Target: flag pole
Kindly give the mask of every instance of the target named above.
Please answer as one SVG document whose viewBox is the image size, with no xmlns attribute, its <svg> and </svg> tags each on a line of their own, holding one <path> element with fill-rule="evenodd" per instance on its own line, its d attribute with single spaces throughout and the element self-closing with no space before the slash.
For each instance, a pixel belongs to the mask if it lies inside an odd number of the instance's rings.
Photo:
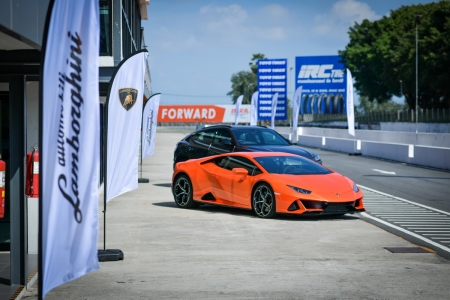
<svg viewBox="0 0 450 300">
<path fill-rule="evenodd" d="M 104 156 L 104 181 L 103 186 L 104 190 L 103 201 L 103 228 L 103 250 L 98 250 L 98 257 L 99 261 L 114 261 L 123 260 L 124 256 L 122 251 L 118 249 L 106 249 L 106 219 L 107 197 L 107 159 L 108 125 L 108 113 L 109 95 L 110 89 L 108 95 L 106 99 L 104 111 L 103 125 L 104 141 L 103 150 Z M 112 77 L 111 81 L 114 79 L 115 73 Z M 120 64 L 116 70 L 120 67 Z"/>
<path fill-rule="evenodd" d="M 50 0 L 47 10 L 47 13 L 44 26 L 44 32 L 40 67 L 39 92 L 39 138 L 39 144 L 41 151 L 46 148 L 43 144 L 43 107 L 44 103 L 43 96 L 43 90 L 44 68 L 46 48 L 48 37 L 48 32 L 55 0 Z M 39 204 L 38 211 L 38 282 L 38 300 L 43 300 L 43 285 L 45 273 L 44 274 L 43 257 L 43 208 L 44 200 L 43 180 L 39 180 L 39 186 L 40 196 L 38 200 Z M 43 174 L 43 158 L 41 155 L 39 166 L 39 174 Z"/>
<path fill-rule="evenodd" d="M 108 199 L 107 197 L 108 173 L 108 138 L 109 122 L 108 124 L 109 116 L 109 100 L 111 95 L 111 91 L 117 74 L 125 62 L 132 57 L 142 52 L 149 52 L 145 49 L 141 49 L 130 54 L 126 57 L 116 66 L 113 74 L 110 79 L 108 91 L 105 103 L 104 127 L 104 171 L 104 212 L 104 250 L 98 250 L 98 257 L 99 261 L 114 261 L 123 260 L 124 256 L 123 252 L 119 249 L 106 249 L 106 207 Z M 137 97 L 136 100 L 137 103 Z"/>
<path fill-rule="evenodd" d="M 144 119 L 144 109 L 145 105 L 143 105 L 141 123 L 141 134 L 140 151 L 140 172 L 141 176 L 138 179 L 138 183 L 149 183 L 149 179 L 147 178 L 142 178 L 142 148 L 143 150 L 142 143 L 142 133 L 144 130 L 143 126 L 144 122 L 143 117 Z M 147 102 L 151 100 L 149 98 Z"/>
</svg>

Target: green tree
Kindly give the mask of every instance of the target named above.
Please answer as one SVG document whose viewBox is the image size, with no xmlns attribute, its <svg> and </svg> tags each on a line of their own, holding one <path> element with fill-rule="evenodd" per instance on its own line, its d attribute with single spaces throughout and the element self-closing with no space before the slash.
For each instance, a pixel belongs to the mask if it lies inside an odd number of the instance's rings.
<svg viewBox="0 0 450 300">
<path fill-rule="evenodd" d="M 251 104 L 251 97 L 257 89 L 257 61 L 260 59 L 266 59 L 265 55 L 258 53 L 259 54 L 254 54 L 249 64 L 251 71 L 241 71 L 232 75 L 231 79 L 232 87 L 231 85 L 232 90 L 226 94 L 231 97 L 234 105 L 236 103 L 237 99 L 240 95 L 244 95 L 242 104 Z"/>
<path fill-rule="evenodd" d="M 409 107 L 414 109 L 416 105 L 416 23 L 418 34 L 418 100 L 420 108 L 450 108 L 450 8 L 450 1 L 443 0 L 439 2 L 422 5 L 403 6 L 379 20 L 372 22 L 365 20 L 349 29 L 349 36 L 350 40 L 344 51 L 338 51 L 345 66 L 351 70 L 355 83 L 355 87 L 359 92 L 361 96 L 366 96 L 369 101 L 376 101 L 381 104 L 390 100 L 393 95 L 404 96 Z"/>
<path fill-rule="evenodd" d="M 396 112 L 399 110 L 407 110 L 408 108 L 407 104 L 400 104 L 393 101 L 389 101 L 382 103 L 381 104 L 375 101 L 369 101 L 367 96 L 361 96 L 360 99 L 358 106 L 356 106 L 356 111 L 359 113 L 364 114 L 372 112 L 382 112 L 389 113 Z"/>
</svg>

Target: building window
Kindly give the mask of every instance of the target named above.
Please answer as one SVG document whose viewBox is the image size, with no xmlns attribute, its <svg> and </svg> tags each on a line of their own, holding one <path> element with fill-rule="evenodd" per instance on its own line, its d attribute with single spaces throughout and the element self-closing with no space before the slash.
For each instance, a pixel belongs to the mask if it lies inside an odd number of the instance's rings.
<svg viewBox="0 0 450 300">
<path fill-rule="evenodd" d="M 111 16 L 111 5 L 110 1 L 105 0 L 101 0 L 100 3 L 100 56 L 112 56 L 112 49 Z"/>
<path fill-rule="evenodd" d="M 122 49 L 124 57 L 137 50 L 141 50 L 141 20 L 139 8 L 137 1 L 122 1 Z"/>
</svg>

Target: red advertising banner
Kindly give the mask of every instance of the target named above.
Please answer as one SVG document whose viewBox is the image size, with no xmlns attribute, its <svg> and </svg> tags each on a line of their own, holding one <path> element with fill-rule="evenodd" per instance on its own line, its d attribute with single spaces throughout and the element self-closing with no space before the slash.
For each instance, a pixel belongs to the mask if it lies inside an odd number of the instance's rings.
<svg viewBox="0 0 450 300">
<path fill-rule="evenodd" d="M 190 122 L 194 123 L 203 122 L 223 122 L 226 109 L 224 107 L 212 105 L 160 105 L 158 113 L 158 122 Z"/>
</svg>

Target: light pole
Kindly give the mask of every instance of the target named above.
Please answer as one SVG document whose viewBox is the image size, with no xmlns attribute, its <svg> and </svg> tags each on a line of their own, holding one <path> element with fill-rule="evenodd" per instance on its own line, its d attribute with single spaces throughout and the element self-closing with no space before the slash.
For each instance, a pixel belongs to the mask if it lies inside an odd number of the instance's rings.
<svg viewBox="0 0 450 300">
<path fill-rule="evenodd" d="M 415 106 L 416 114 L 416 134 L 418 134 L 418 25 L 419 21 L 422 16 L 423 15 L 417 15 L 416 18 L 416 60 L 416 108 Z"/>
<path fill-rule="evenodd" d="M 290 105 L 291 111 L 290 126 L 292 129 L 294 115 L 294 108 L 293 110 L 294 105 L 294 101 L 295 87 L 295 79 L 291 81 L 293 81 L 293 84 L 291 88 L 294 92 L 293 91 L 293 96 L 292 96 Z M 290 67 L 289 76 L 289 77 L 294 78 L 290 75 L 292 74 L 293 67 Z M 286 89 L 286 94 L 288 93 L 288 89 Z"/>
<path fill-rule="evenodd" d="M 402 80 L 399 80 L 400 84 L 400 88 L 401 96 L 403 96 L 402 89 Z"/>
</svg>

